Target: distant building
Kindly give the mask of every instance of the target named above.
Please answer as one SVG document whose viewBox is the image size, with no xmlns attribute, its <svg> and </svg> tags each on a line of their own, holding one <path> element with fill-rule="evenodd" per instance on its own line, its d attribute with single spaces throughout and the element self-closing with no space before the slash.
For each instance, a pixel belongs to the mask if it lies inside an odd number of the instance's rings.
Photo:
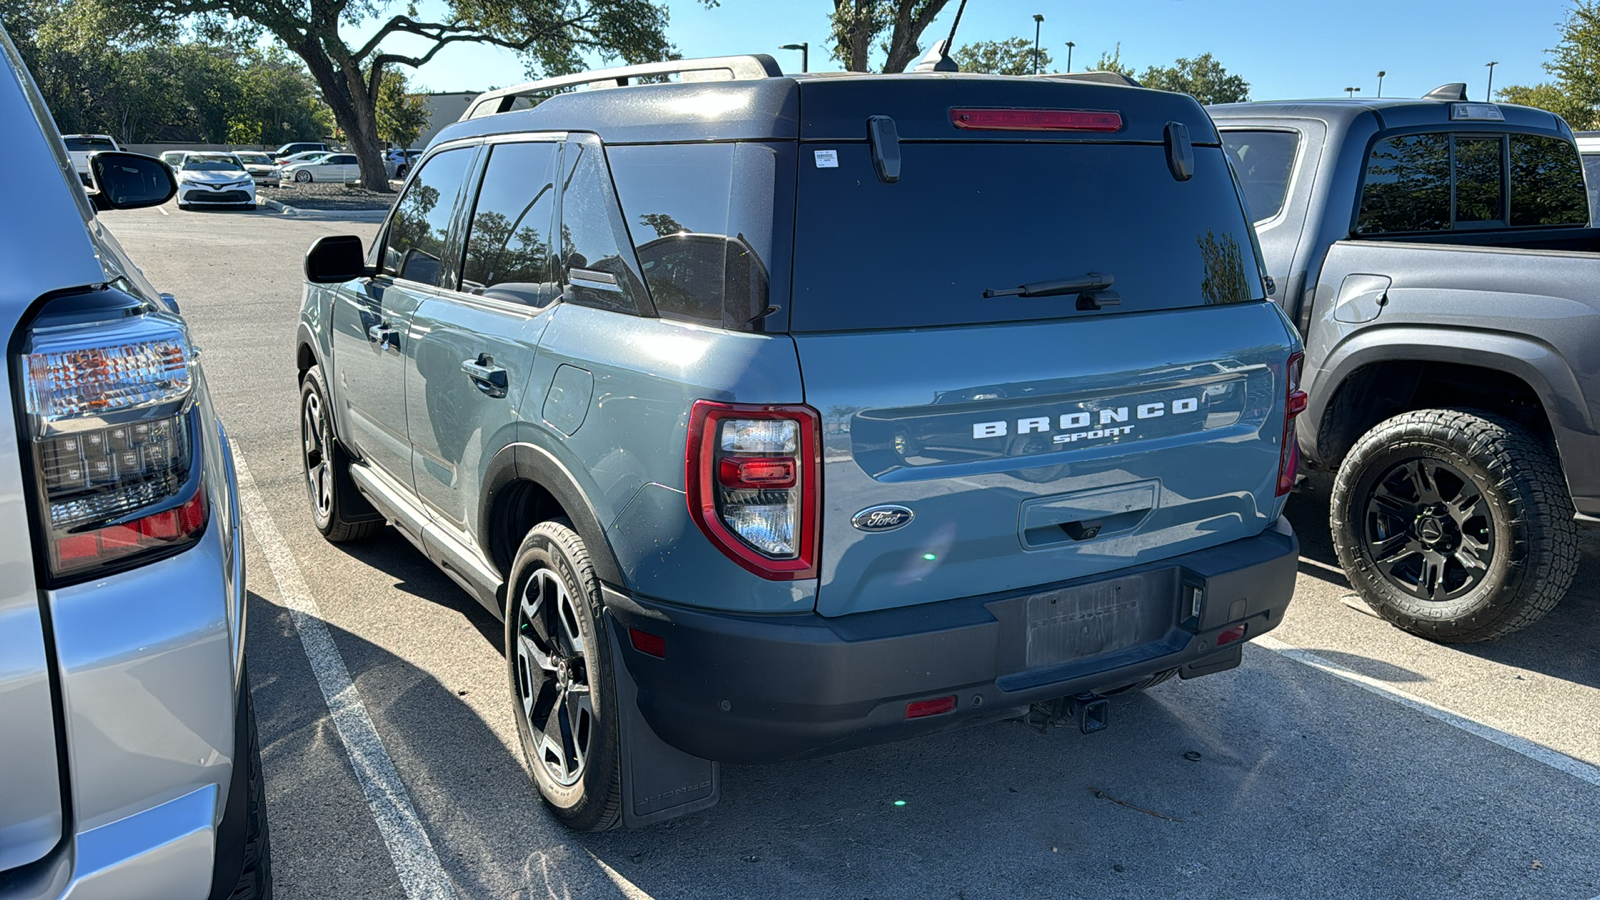
<svg viewBox="0 0 1600 900">
<path fill-rule="evenodd" d="M 428 124 L 413 146 L 419 149 L 428 145 L 435 136 L 447 126 L 459 120 L 472 100 L 482 92 L 468 92 L 429 93 L 421 95 L 429 115 Z"/>
</svg>

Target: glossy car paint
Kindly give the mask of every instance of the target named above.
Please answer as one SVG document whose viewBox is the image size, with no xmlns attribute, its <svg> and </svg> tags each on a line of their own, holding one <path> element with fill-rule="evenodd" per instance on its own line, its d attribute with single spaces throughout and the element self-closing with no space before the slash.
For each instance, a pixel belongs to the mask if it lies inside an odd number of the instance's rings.
<svg viewBox="0 0 1600 900">
<path fill-rule="evenodd" d="M 11 379 L 6 380 L 0 426 L 0 702 L 0 866 L 0 898 L 101 897 L 204 897 L 210 889 L 215 830 L 222 817 L 235 759 L 234 726 L 244 639 L 244 564 L 231 461 L 204 383 L 204 371 L 197 367 L 196 392 L 211 514 L 201 542 L 176 556 L 121 573 L 44 591 L 35 580 L 34 543 L 24 505 Z M 8 188 L 8 202 L 30 211 L 25 223 L 13 218 L 0 241 L 0 264 L 10 274 L 0 292 L 0 330 L 10 337 L 41 296 L 111 281 L 159 306 L 166 304 L 95 217 L 49 118 L 10 41 L 0 33 L 0 152 L 19 175 Z M 53 661 L 57 685 L 49 686 L 45 667 Z"/>
<path fill-rule="evenodd" d="M 1361 366 L 1395 359 L 1458 363 L 1509 372 L 1531 386 L 1547 415 L 1577 512 L 1600 517 L 1600 376 L 1593 363 L 1600 347 L 1600 293 L 1594 286 L 1600 271 L 1600 231 L 1572 228 L 1520 231 L 1522 239 L 1567 239 L 1583 251 L 1473 246 L 1517 239 L 1506 231 L 1442 234 L 1421 239 L 1352 239 L 1351 228 L 1371 141 L 1396 129 L 1537 134 L 1572 139 L 1567 125 L 1549 112 L 1502 104 L 1505 122 L 1451 122 L 1448 103 L 1408 100 L 1370 102 L 1327 101 L 1222 105 L 1210 109 L 1221 131 L 1269 128 L 1299 133 L 1301 142 L 1283 212 L 1257 224 L 1268 269 L 1278 284 L 1275 298 L 1307 337 L 1303 387 L 1309 392 L 1309 408 L 1297 421 L 1298 441 L 1308 460 L 1337 463 L 1319 439 L 1319 427 L 1339 386 Z M 1347 277 L 1374 275 L 1389 279 L 1385 304 L 1358 316 L 1340 308 L 1353 300 L 1345 290 Z"/>
</svg>

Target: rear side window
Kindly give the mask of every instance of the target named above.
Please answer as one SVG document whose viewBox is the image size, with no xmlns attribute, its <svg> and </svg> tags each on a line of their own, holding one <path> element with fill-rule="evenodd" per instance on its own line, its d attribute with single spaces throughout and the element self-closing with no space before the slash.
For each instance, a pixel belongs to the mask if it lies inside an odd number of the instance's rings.
<svg viewBox="0 0 1600 900">
<path fill-rule="evenodd" d="M 1265 297 L 1251 231 L 1221 147 L 1196 146 L 1194 177 L 1181 182 L 1172 177 L 1163 145 L 1046 141 L 1021 143 L 901 142 L 902 172 L 896 184 L 879 181 L 866 143 L 808 143 L 800 149 L 791 324 L 794 331 L 831 331 L 1027 321 L 1080 316 L 1074 295 L 984 298 L 986 290 L 1011 289 L 1028 283 L 1111 276 L 1119 314 L 1230 303 Z"/>
<path fill-rule="evenodd" d="M 642 272 L 658 315 L 735 330 L 748 330 L 768 314 L 771 300 L 769 268 L 776 154 L 762 144 L 712 143 L 708 144 L 609 147 L 607 153 Z"/>
<path fill-rule="evenodd" d="M 555 206 L 554 165 L 559 145 L 554 142 L 496 144 L 492 150 L 470 222 L 460 288 L 463 292 L 539 307 L 549 304 L 560 292 L 553 275 L 551 238 Z"/>
<path fill-rule="evenodd" d="M 453 287 L 447 284 L 443 264 L 452 215 L 476 148 L 456 148 L 437 154 L 424 165 L 396 204 L 385 239 L 382 265 L 383 271 L 402 279 L 427 285 Z"/>
<path fill-rule="evenodd" d="M 1512 135 L 1510 139 L 1511 191 L 1511 226 L 1587 225 L 1590 218 L 1587 204 L 1583 170 L 1574 146 L 1563 139 L 1534 135 Z"/>
<path fill-rule="evenodd" d="M 1451 181 L 1449 136 L 1445 134 L 1418 134 L 1392 138 L 1379 142 L 1374 148 L 1368 162 L 1356 233 L 1373 234 L 1448 230 L 1451 225 Z"/>
<path fill-rule="evenodd" d="M 1584 153 L 1581 157 L 1583 167 L 1587 182 L 1590 201 L 1591 215 L 1595 209 L 1600 209 L 1600 153 Z"/>
<path fill-rule="evenodd" d="M 633 261 L 633 253 L 598 139 L 575 135 L 562 146 L 560 166 L 560 259 L 565 277 L 564 301 L 625 313 L 650 314 L 649 301 Z"/>
<path fill-rule="evenodd" d="M 1221 135 L 1237 172 L 1248 211 L 1253 221 L 1262 222 L 1277 216 L 1285 203 L 1300 139 L 1298 133 L 1283 131 L 1226 131 Z"/>
</svg>

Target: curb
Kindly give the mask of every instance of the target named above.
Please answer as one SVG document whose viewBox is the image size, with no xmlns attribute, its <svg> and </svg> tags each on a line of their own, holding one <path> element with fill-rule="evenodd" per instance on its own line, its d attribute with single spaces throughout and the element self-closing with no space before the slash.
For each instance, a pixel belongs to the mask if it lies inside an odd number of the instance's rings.
<svg viewBox="0 0 1600 900">
<path fill-rule="evenodd" d="M 281 214 L 291 216 L 299 215 L 299 210 L 293 207 L 288 206 L 277 200 L 268 198 L 258 198 L 259 204 L 275 210 Z"/>
</svg>

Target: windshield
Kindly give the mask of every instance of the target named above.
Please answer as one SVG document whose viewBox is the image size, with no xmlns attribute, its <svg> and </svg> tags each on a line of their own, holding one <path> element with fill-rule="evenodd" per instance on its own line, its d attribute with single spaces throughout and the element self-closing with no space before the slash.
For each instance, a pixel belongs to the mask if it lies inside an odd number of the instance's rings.
<svg viewBox="0 0 1600 900">
<path fill-rule="evenodd" d="M 99 151 L 116 149 L 114 142 L 107 138 L 91 138 L 69 137 L 64 139 L 68 151 Z"/>
<path fill-rule="evenodd" d="M 204 157 L 190 156 L 185 159 L 182 167 L 184 171 L 217 171 L 242 170 L 242 165 L 237 159 L 229 157 Z"/>
</svg>

